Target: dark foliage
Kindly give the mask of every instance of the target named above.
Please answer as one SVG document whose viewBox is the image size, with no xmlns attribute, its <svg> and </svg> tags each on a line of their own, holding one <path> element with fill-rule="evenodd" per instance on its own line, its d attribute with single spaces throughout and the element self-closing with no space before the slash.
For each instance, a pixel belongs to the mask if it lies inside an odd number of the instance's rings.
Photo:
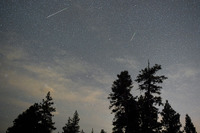
<svg viewBox="0 0 200 133">
<path fill-rule="evenodd" d="M 124 71 L 117 75 L 118 79 L 115 81 L 114 82 L 111 89 L 112 89 L 112 91 L 109 95 L 108 99 L 110 99 L 110 109 L 112 109 L 112 113 L 116 114 L 113 120 L 113 132 L 115 133 L 132 132 L 136 132 L 138 129 L 137 109 L 137 105 L 135 99 L 130 92 L 132 87 L 132 82 L 131 77 L 128 73 L 128 71 Z"/>
<path fill-rule="evenodd" d="M 102 130 L 101 128 L 101 132 L 99 133 L 106 133 L 103 128 Z"/>
<path fill-rule="evenodd" d="M 79 133 L 80 132 L 79 129 L 80 128 L 79 123 L 80 119 L 77 111 L 76 110 L 72 119 L 69 117 L 68 122 L 66 124 L 63 128 L 63 133 Z M 83 133 L 83 130 L 82 131 Z"/>
<path fill-rule="evenodd" d="M 35 105 L 30 106 L 27 110 L 18 116 L 13 122 L 13 126 L 7 129 L 7 133 L 28 133 L 26 132 L 32 133 L 36 133 L 40 132 L 41 126 L 42 128 L 41 121 L 41 114 L 39 112 L 40 106 L 37 104 L 33 104 Z"/>
<path fill-rule="evenodd" d="M 166 79 L 168 78 L 163 75 L 157 77 L 156 73 L 161 70 L 161 66 L 156 64 L 151 68 L 148 62 L 148 67 L 141 70 L 135 81 L 138 83 L 139 89 L 142 95 L 134 97 L 131 93 L 131 89 L 133 88 L 131 76 L 129 75 L 128 71 L 123 71 L 118 75 L 116 80 L 113 83 L 111 88 L 112 92 L 109 94 L 108 98 L 110 101 L 110 105 L 109 107 L 114 115 L 113 124 L 113 133 L 184 133 L 180 130 L 181 126 L 180 119 L 180 114 L 175 111 L 167 101 L 166 102 L 162 111 L 163 112 L 158 112 L 158 106 L 163 105 L 161 96 L 161 91 L 162 87 L 158 85 L 162 83 Z M 25 111 L 16 118 L 13 122 L 13 126 L 8 128 L 6 132 L 7 133 L 50 133 L 56 129 L 52 120 L 53 114 L 56 110 L 53 106 L 52 97 L 50 96 L 50 92 L 48 92 L 45 99 L 44 98 L 40 104 L 36 103 L 31 106 Z M 80 119 L 77 111 L 76 110 L 72 118 L 69 117 L 67 122 L 63 128 L 63 133 L 79 133 L 80 129 L 79 123 Z M 187 133 L 197 133 L 189 115 L 186 114 L 184 132 Z M 162 118 L 160 122 L 158 119 L 158 115 L 160 114 Z M 106 133 L 103 129 L 99 133 Z M 94 132 L 92 127 L 91 133 Z M 82 129 L 81 133 L 85 133 Z"/>
<path fill-rule="evenodd" d="M 189 115 L 187 114 L 186 113 L 185 121 L 185 125 L 184 129 L 185 133 L 197 133 L 196 130 L 196 129 L 193 124 Z"/>
<path fill-rule="evenodd" d="M 7 133 L 45 133 L 51 133 L 52 131 L 56 129 L 53 125 L 55 124 L 52 122 L 52 116 L 53 118 L 52 112 L 55 112 L 55 108 L 52 107 L 53 104 L 52 99 L 50 95 L 50 92 L 48 92 L 45 100 L 43 100 L 43 102 L 39 104 L 36 103 L 28 108 L 28 109 L 17 117 L 13 122 L 13 126 L 7 129 Z"/>
<path fill-rule="evenodd" d="M 148 62 L 148 67 L 144 69 L 141 70 L 140 73 L 135 81 L 138 82 L 139 86 L 139 90 L 142 92 L 144 92 L 144 95 L 141 95 L 138 100 L 140 111 L 140 128 L 142 133 L 156 133 L 160 131 L 161 125 L 158 121 L 158 107 L 157 109 L 156 105 L 162 105 L 162 101 L 160 96 L 161 92 L 160 92 L 162 87 L 157 85 L 164 82 L 162 81 L 166 79 L 168 79 L 164 76 L 157 76 L 154 74 L 161 69 L 161 66 L 157 64 L 150 68 L 149 64 Z"/>
<path fill-rule="evenodd" d="M 180 129 L 181 127 L 180 118 L 180 114 L 173 110 L 173 109 L 168 102 L 167 100 L 164 106 L 164 108 L 161 113 L 162 119 L 162 121 L 161 122 L 163 127 L 163 131 L 161 132 L 166 133 L 181 133 Z"/>
<path fill-rule="evenodd" d="M 40 113 L 41 113 L 43 118 L 42 121 L 42 128 L 43 126 L 42 131 L 44 133 L 50 133 L 57 128 L 54 127 L 54 125 L 55 124 L 52 120 L 52 117 L 55 115 L 51 114 L 57 110 L 53 107 L 51 106 L 55 103 L 52 102 L 52 97 L 50 96 L 50 92 L 48 92 L 45 100 L 44 98 L 41 104 L 40 103 L 41 108 Z"/>
</svg>

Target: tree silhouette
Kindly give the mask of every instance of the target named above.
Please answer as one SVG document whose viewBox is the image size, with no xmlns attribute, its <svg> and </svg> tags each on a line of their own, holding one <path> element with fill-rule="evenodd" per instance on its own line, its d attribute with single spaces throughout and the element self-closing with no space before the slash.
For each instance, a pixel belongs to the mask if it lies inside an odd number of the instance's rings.
<svg viewBox="0 0 200 133">
<path fill-rule="evenodd" d="M 139 89 L 142 93 L 144 90 L 144 95 L 142 95 L 140 96 L 138 101 L 140 109 L 140 120 L 141 132 L 144 133 L 154 133 L 159 132 L 160 128 L 160 123 L 156 120 L 158 120 L 158 108 L 155 106 L 158 105 L 162 105 L 162 101 L 160 96 L 158 96 L 162 93 L 160 92 L 162 87 L 157 85 L 163 82 L 163 80 L 168 79 L 164 76 L 157 76 L 155 75 L 157 71 L 158 71 L 161 69 L 161 65 L 159 65 L 155 64 L 154 66 L 150 68 L 150 66 L 148 62 L 148 67 L 144 69 L 141 70 L 140 73 L 135 81 L 138 82 L 139 86 Z"/>
<path fill-rule="evenodd" d="M 69 116 L 68 121 L 63 128 L 63 130 L 64 132 L 62 133 L 73 133 L 72 121 L 70 117 Z"/>
<path fill-rule="evenodd" d="M 193 124 L 191 120 L 191 119 L 187 113 L 185 119 L 185 124 L 184 131 L 187 133 L 197 133 L 196 130 L 196 129 Z"/>
<path fill-rule="evenodd" d="M 80 128 L 79 123 L 80 119 L 77 111 L 75 111 L 72 121 L 74 129 L 74 133 L 79 133 L 80 132 L 79 129 Z"/>
<path fill-rule="evenodd" d="M 28 108 L 28 109 L 17 117 L 13 122 L 13 126 L 7 129 L 7 133 L 15 133 L 19 132 L 24 133 L 30 132 L 28 133 L 51 133 L 51 131 L 56 129 L 53 125 L 52 119 L 53 115 L 51 113 L 55 111 L 55 108 L 52 107 L 53 101 L 52 103 L 52 99 L 50 95 L 50 92 L 48 92 L 46 98 L 46 100 L 43 99 L 43 102 L 39 104 L 36 103 Z"/>
<path fill-rule="evenodd" d="M 134 132 L 134 130 L 138 130 L 138 128 L 134 128 L 134 127 L 138 127 L 137 120 L 136 106 L 135 97 L 134 99 L 131 93 L 130 93 L 132 86 L 132 82 L 131 77 L 128 73 L 128 71 L 124 71 L 117 75 L 118 79 L 115 81 L 114 81 L 111 90 L 112 88 L 112 92 L 109 95 L 108 99 L 110 99 L 110 107 L 108 108 L 112 109 L 112 113 L 116 114 L 115 115 L 113 121 L 113 132 L 116 133 L 131 132 L 129 131 Z M 135 124 L 137 125 L 134 125 Z"/>
<path fill-rule="evenodd" d="M 68 122 L 69 123 L 65 123 L 67 124 L 63 127 L 63 131 L 65 131 L 62 133 L 79 133 L 80 131 L 79 130 L 80 126 L 79 125 L 79 121 L 80 119 L 77 111 L 75 111 L 75 112 L 72 119 L 69 117 Z"/>
<path fill-rule="evenodd" d="M 161 95 L 160 97 L 162 87 L 158 85 L 164 82 L 162 81 L 168 78 L 163 75 L 157 77 L 156 73 L 161 69 L 161 65 L 156 64 L 151 68 L 148 62 L 148 67 L 141 70 L 135 81 L 138 83 L 141 94 L 140 96 L 134 97 L 131 93 L 132 87 L 133 89 L 131 76 L 129 75 L 128 71 L 123 71 L 117 75 L 117 79 L 113 83 L 111 88 L 112 92 L 109 94 L 108 99 L 110 100 L 110 104 L 109 108 L 114 115 L 113 124 L 113 133 L 184 133 L 180 130 L 181 126 L 180 119 L 180 114 L 175 111 L 167 101 L 166 102 L 160 114 L 162 119 L 159 123 L 158 118 L 159 113 L 158 106 L 163 105 Z M 45 97 L 40 104 L 36 103 L 32 105 L 15 119 L 12 126 L 7 129 L 6 133 L 50 133 L 56 129 L 52 120 L 53 114 L 56 110 L 53 106 L 53 101 L 49 91 Z M 80 131 L 79 121 L 80 121 L 79 115 L 76 110 L 72 118 L 69 117 L 67 122 L 63 128 L 63 133 L 79 133 Z M 188 114 L 186 114 L 184 132 L 187 133 L 197 133 L 195 128 Z M 100 133 L 106 133 L 102 128 Z M 80 133 L 85 133 L 82 129 Z M 94 133 L 93 127 L 91 133 Z"/>
<path fill-rule="evenodd" d="M 139 125 L 139 113 L 138 104 L 136 100 L 134 99 L 136 98 L 131 97 L 131 98 L 127 100 L 126 115 L 126 117 L 127 121 L 125 131 L 127 133 L 139 133 L 140 130 Z"/>
<path fill-rule="evenodd" d="M 103 130 L 105 129 L 101 129 L 100 133 L 107 133 Z"/>
<path fill-rule="evenodd" d="M 43 99 L 41 104 L 40 105 L 41 107 L 40 112 L 42 115 L 42 129 L 41 129 L 43 133 L 50 133 L 57 128 L 54 127 L 54 125 L 55 124 L 52 120 L 52 117 L 55 115 L 51 114 L 57 110 L 53 107 L 51 106 L 55 103 L 52 102 L 52 97 L 50 96 L 50 92 L 48 92 L 46 98 L 47 99 Z"/>
<path fill-rule="evenodd" d="M 7 133 L 28 133 L 26 132 L 33 133 L 37 133 L 42 131 L 40 131 L 41 123 L 41 114 L 39 113 L 39 109 L 40 109 L 39 105 L 35 103 L 35 104 L 31 106 L 24 112 L 17 117 L 13 122 L 13 126 L 8 128 L 6 132 Z"/>
<path fill-rule="evenodd" d="M 180 118 L 180 114 L 173 110 L 173 109 L 168 102 L 167 100 L 164 106 L 164 108 L 161 113 L 162 119 L 162 121 L 161 122 L 163 127 L 163 131 L 161 132 L 166 133 L 181 133 L 180 129 L 181 127 Z"/>
</svg>

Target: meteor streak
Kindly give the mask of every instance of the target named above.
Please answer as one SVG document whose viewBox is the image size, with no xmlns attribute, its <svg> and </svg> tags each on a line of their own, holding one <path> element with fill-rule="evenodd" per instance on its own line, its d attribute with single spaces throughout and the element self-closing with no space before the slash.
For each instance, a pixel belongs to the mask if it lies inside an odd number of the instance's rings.
<svg viewBox="0 0 200 133">
<path fill-rule="evenodd" d="M 46 17 L 47 18 L 49 18 L 65 10 L 69 8 L 65 8 L 63 9 L 58 11 Z"/>
<path fill-rule="evenodd" d="M 135 32 L 134 32 L 130 40 L 131 42 L 133 39 L 136 34 Z"/>
</svg>

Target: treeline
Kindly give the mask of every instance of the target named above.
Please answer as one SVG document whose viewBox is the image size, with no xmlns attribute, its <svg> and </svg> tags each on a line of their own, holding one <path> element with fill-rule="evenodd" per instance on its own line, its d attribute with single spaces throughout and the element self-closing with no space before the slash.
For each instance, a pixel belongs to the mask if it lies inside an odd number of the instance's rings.
<svg viewBox="0 0 200 133">
<path fill-rule="evenodd" d="M 124 71 L 117 75 L 117 80 L 113 82 L 112 91 L 109 95 L 108 99 L 110 100 L 110 108 L 114 114 L 113 125 L 113 133 L 197 133 L 195 128 L 188 114 L 186 114 L 185 121 L 185 125 L 183 130 L 181 130 L 182 125 L 180 121 L 180 114 L 175 111 L 171 106 L 167 99 L 165 103 L 162 102 L 161 93 L 162 86 L 159 85 L 167 78 L 163 75 L 159 76 L 155 74 L 161 69 L 161 65 L 156 64 L 151 68 L 148 62 L 148 66 L 144 69 L 141 70 L 135 80 L 138 84 L 138 89 L 141 95 L 137 96 L 133 96 L 131 93 L 131 89 L 133 88 L 133 83 L 130 75 L 129 75 L 128 71 Z M 163 108 L 161 112 L 158 111 L 161 105 Z"/>
<path fill-rule="evenodd" d="M 165 103 L 162 102 L 161 93 L 162 86 L 159 85 L 167 78 L 163 75 L 160 76 L 156 75 L 157 71 L 161 70 L 161 65 L 156 64 L 151 68 L 149 64 L 146 68 L 141 70 L 135 81 L 139 84 L 137 89 L 141 92 L 139 96 L 134 96 L 131 94 L 131 90 L 133 87 L 133 82 L 130 75 L 129 75 L 128 71 L 123 71 L 118 75 L 116 80 L 113 83 L 111 90 L 112 91 L 107 98 L 110 100 L 110 107 L 111 111 L 114 115 L 112 132 L 115 133 L 197 133 L 191 119 L 187 113 L 185 119 L 185 125 L 182 131 L 181 129 L 182 125 L 180 121 L 180 114 L 175 111 L 166 99 Z M 7 129 L 6 133 L 50 133 L 56 130 L 55 124 L 52 120 L 53 114 L 57 110 L 53 106 L 53 102 L 49 91 L 46 97 L 41 103 L 36 103 L 30 106 L 26 111 L 21 114 L 13 121 L 13 125 Z M 77 111 L 76 110 L 72 118 L 69 117 L 67 123 L 63 127 L 62 133 L 84 133 L 84 131 L 80 129 L 79 123 L 80 119 Z M 99 133 L 106 133 L 103 129 Z M 160 113 L 159 108 L 164 107 Z M 93 133 L 93 128 L 91 132 Z"/>
</svg>

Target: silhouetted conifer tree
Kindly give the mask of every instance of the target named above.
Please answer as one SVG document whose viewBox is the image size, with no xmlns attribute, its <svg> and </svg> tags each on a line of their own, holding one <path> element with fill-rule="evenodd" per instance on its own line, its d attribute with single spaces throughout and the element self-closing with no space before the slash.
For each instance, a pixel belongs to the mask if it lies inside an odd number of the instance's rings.
<svg viewBox="0 0 200 133">
<path fill-rule="evenodd" d="M 75 111 L 72 121 L 74 129 L 74 133 L 79 133 L 80 131 L 79 130 L 80 128 L 79 123 L 80 119 L 77 111 Z"/>
<path fill-rule="evenodd" d="M 57 129 L 53 126 L 54 124 L 52 121 L 52 116 L 53 118 L 52 112 L 55 112 L 55 108 L 52 107 L 53 101 L 52 103 L 52 99 L 50 95 L 50 92 L 48 92 L 45 101 L 43 98 L 43 102 L 39 104 L 35 103 L 35 104 L 29 107 L 29 109 L 28 109 L 17 117 L 13 122 L 14 125 L 11 127 L 7 129 L 7 133 L 28 133 L 26 132 L 33 133 L 51 133 L 53 129 L 54 130 Z"/>
<path fill-rule="evenodd" d="M 39 106 L 36 102 L 35 104 L 31 106 L 24 112 L 17 117 L 13 122 L 13 126 L 8 128 L 6 132 L 7 133 L 41 133 L 40 129 L 41 125 L 41 114 L 39 112 L 40 107 Z"/>
<path fill-rule="evenodd" d="M 161 113 L 162 118 L 161 122 L 163 127 L 163 129 L 162 133 L 181 133 L 180 129 L 181 127 L 180 118 L 180 114 L 175 112 L 174 110 L 170 105 L 167 100 L 164 106 L 164 108 Z"/>
<path fill-rule="evenodd" d="M 50 133 L 57 128 L 54 127 L 54 125 L 55 124 L 52 120 L 52 117 L 55 115 L 51 114 L 57 110 L 53 107 L 51 106 L 55 103 L 52 102 L 52 97 L 50 96 L 50 92 L 48 92 L 45 100 L 44 98 L 42 102 L 40 105 L 41 107 L 40 112 L 42 115 L 42 129 L 40 129 L 44 132 L 42 133 Z"/>
<path fill-rule="evenodd" d="M 73 133 L 73 129 L 72 122 L 71 118 L 69 116 L 68 121 L 63 128 L 63 133 Z"/>
<path fill-rule="evenodd" d="M 115 81 L 114 81 L 111 90 L 112 88 L 112 92 L 109 95 L 108 99 L 110 99 L 110 107 L 108 108 L 112 109 L 112 113 L 116 114 L 115 115 L 113 121 L 113 133 L 121 133 L 126 132 L 126 133 L 130 132 L 134 132 L 138 130 L 137 109 L 137 105 L 135 101 L 135 99 L 130 92 L 132 87 L 132 82 L 131 77 L 128 73 L 128 71 L 124 71 L 117 75 L 118 79 Z"/>
<path fill-rule="evenodd" d="M 187 133 L 197 133 L 196 130 L 196 129 L 193 124 L 191 120 L 191 119 L 187 113 L 185 119 L 185 124 L 184 131 Z"/>
<path fill-rule="evenodd" d="M 72 119 L 69 117 L 68 122 L 69 123 L 65 123 L 67 124 L 63 127 L 63 131 L 65 131 L 62 133 L 79 133 L 80 131 L 79 130 L 80 126 L 79 125 L 79 121 L 80 119 L 77 111 L 75 111 L 75 112 Z"/>
<path fill-rule="evenodd" d="M 99 133 L 106 133 L 103 128 L 102 130 L 101 128 L 101 132 Z"/>
<path fill-rule="evenodd" d="M 139 133 L 140 129 L 139 131 L 140 128 L 139 127 L 139 113 L 138 104 L 136 100 L 135 102 L 135 98 L 131 97 L 131 98 L 127 100 L 126 115 L 126 120 L 127 120 L 126 124 L 125 133 Z"/>
<path fill-rule="evenodd" d="M 164 76 L 157 76 L 154 74 L 161 69 L 161 66 L 157 64 L 150 68 L 149 64 L 148 62 L 148 67 L 144 69 L 141 70 L 140 73 L 135 81 L 138 82 L 139 86 L 139 90 L 142 92 L 144 92 L 144 95 L 141 95 L 138 100 L 139 105 L 140 109 L 140 120 L 141 132 L 144 133 L 155 133 L 159 132 L 161 124 L 158 121 L 158 108 L 155 106 L 158 105 L 162 105 L 162 101 L 160 96 L 158 96 L 162 93 L 160 92 L 162 87 L 157 85 L 163 82 L 163 80 L 168 79 Z"/>
</svg>

